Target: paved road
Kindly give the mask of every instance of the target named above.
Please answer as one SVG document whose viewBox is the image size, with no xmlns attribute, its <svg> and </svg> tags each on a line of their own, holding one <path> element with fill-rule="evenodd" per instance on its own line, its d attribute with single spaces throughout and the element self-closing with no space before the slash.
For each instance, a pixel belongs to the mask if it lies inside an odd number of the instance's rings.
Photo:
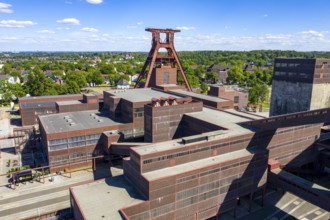
<svg viewBox="0 0 330 220">
<path fill-rule="evenodd" d="M 78 184 L 71 184 L 73 185 L 66 186 L 62 186 L 54 188 L 44 190 L 31 193 L 22 195 L 20 195 L 0 200 L 0 205 L 16 202 L 18 202 L 24 200 L 33 198 L 47 194 L 58 192 L 65 190 L 68 190 L 69 187 Z M 0 212 L 1 214 L 1 210 Z"/>
<path fill-rule="evenodd" d="M 7 188 L 0 188 L 0 219 L 11 220 L 22 219 L 57 211 L 63 209 L 70 208 L 69 187 L 70 187 L 88 182 L 95 178 L 95 173 L 88 171 L 80 171 L 72 174 L 72 178 L 68 178 L 64 176 L 56 176 L 54 182 L 49 182 L 47 177 L 45 184 L 39 183 L 28 183 L 18 186 L 16 190 L 11 190 Z M 122 169 L 112 168 L 111 172 L 113 176 L 122 174 Z M 108 175 L 109 171 L 107 172 L 101 172 L 96 176 L 105 177 L 101 174 Z"/>
<path fill-rule="evenodd" d="M 69 199 L 69 195 L 65 195 L 67 196 L 63 196 L 54 198 L 40 202 L 35 203 L 17 207 L 0 211 L 0 217 L 6 217 L 16 213 L 22 212 L 33 209 L 37 209 L 41 207 L 51 205 L 57 203 L 70 200 Z"/>
</svg>

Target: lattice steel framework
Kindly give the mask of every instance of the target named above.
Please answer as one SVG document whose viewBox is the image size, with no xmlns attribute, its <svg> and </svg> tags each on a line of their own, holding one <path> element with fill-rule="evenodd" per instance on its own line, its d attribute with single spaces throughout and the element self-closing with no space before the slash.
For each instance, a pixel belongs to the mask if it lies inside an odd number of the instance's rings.
<svg viewBox="0 0 330 220">
<path fill-rule="evenodd" d="M 177 66 L 182 77 L 184 81 L 188 91 L 192 91 L 188 81 L 176 52 L 174 46 L 174 35 L 176 32 L 180 32 L 180 30 L 174 29 L 164 29 L 148 28 L 144 30 L 152 33 L 152 47 L 145 62 L 141 72 L 138 78 L 136 84 L 134 88 L 141 87 L 141 81 L 147 73 L 146 80 L 144 86 L 146 89 L 149 85 L 150 79 L 154 68 L 156 64 L 162 64 L 167 63 L 165 64 L 170 65 L 173 67 Z M 158 50 L 162 48 L 166 49 L 165 55 L 160 55 Z M 161 39 L 161 34 L 164 34 L 166 36 L 165 39 Z M 148 66 L 149 66 L 148 72 L 146 71 Z"/>
</svg>

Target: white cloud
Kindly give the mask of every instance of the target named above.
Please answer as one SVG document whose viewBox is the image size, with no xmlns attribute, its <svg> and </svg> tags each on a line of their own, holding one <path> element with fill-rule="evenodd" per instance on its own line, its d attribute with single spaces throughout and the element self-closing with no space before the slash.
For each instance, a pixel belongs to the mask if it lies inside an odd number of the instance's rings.
<svg viewBox="0 0 330 220">
<path fill-rule="evenodd" d="M 128 25 L 127 28 L 130 29 L 134 29 L 143 24 L 145 22 L 142 21 L 137 22 L 136 24 L 132 25 Z"/>
<path fill-rule="evenodd" d="M 98 32 L 98 29 L 92 28 L 86 28 L 88 27 L 80 29 L 85 32 Z"/>
<path fill-rule="evenodd" d="M 1 3 L 0 1 L 0 12 L 3 13 L 13 13 L 13 10 L 11 9 L 12 5 L 4 3 Z"/>
<path fill-rule="evenodd" d="M 93 4 L 99 4 L 103 3 L 103 0 L 86 0 L 86 2 Z"/>
<path fill-rule="evenodd" d="M 0 20 L 0 27 L 11 28 L 22 28 L 24 27 L 36 25 L 37 23 L 30 21 L 24 21 L 8 20 Z"/>
<path fill-rule="evenodd" d="M 135 25 L 128 25 L 127 28 L 130 29 L 134 29 L 138 27 Z"/>
<path fill-rule="evenodd" d="M 72 29 L 68 27 L 62 28 L 63 27 L 59 27 L 55 29 L 60 30 L 70 30 Z"/>
<path fill-rule="evenodd" d="M 175 37 L 175 43 L 176 49 L 180 51 L 185 50 L 230 50 L 245 51 L 262 49 L 310 51 L 330 51 L 330 33 L 322 30 L 307 30 L 297 32 L 285 33 L 274 33 L 270 32 L 265 34 L 245 32 L 241 31 L 239 35 L 225 35 L 221 33 L 215 34 L 210 33 L 206 34 L 198 34 L 197 31 L 184 31 Z M 0 28 L 0 51 L 15 50 L 46 50 L 56 51 L 60 50 L 67 51 L 89 51 L 93 50 L 124 51 L 148 51 L 150 48 L 151 35 L 142 31 L 139 35 L 128 33 L 130 32 L 118 34 L 112 33 L 93 32 L 87 34 L 80 30 L 84 27 L 75 28 L 76 31 L 64 31 L 67 26 L 59 27 L 62 31 L 55 29 L 48 29 L 62 34 L 60 36 L 53 34 L 38 34 L 34 31 L 30 33 L 26 31 L 23 35 L 9 35 L 2 33 Z M 140 28 L 141 26 L 134 25 Z"/>
<path fill-rule="evenodd" d="M 182 26 L 180 27 L 176 27 L 176 29 L 185 30 L 195 30 L 196 28 L 192 26 Z"/>
<path fill-rule="evenodd" d="M 313 31 L 315 30 L 310 30 L 308 31 L 302 31 L 301 34 L 306 35 L 308 35 L 314 37 L 322 37 L 320 38 L 324 37 L 324 34 L 328 32 L 324 31 L 324 32 Z"/>
<path fill-rule="evenodd" d="M 80 25 L 80 21 L 78 19 L 74 18 L 64 18 L 66 19 L 57 20 L 56 22 L 58 23 L 65 24 Z"/>
<path fill-rule="evenodd" d="M 0 41 L 9 41 L 18 40 L 19 38 L 12 36 L 0 36 Z"/>
<path fill-rule="evenodd" d="M 36 32 L 38 33 L 42 33 L 53 34 L 56 32 L 49 30 L 40 30 L 38 31 Z"/>
<path fill-rule="evenodd" d="M 268 17 L 268 14 L 264 14 L 263 17 Z"/>
</svg>

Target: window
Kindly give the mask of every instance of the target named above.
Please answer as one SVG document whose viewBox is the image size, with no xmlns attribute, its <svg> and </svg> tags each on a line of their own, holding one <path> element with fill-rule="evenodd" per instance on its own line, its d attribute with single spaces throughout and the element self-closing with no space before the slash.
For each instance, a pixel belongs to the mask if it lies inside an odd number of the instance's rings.
<svg viewBox="0 0 330 220">
<path fill-rule="evenodd" d="M 136 118 L 144 117 L 144 107 L 140 107 L 142 108 L 137 108 L 133 109 L 133 113 L 135 119 Z"/>
<path fill-rule="evenodd" d="M 98 143 L 98 140 L 96 139 L 94 140 L 87 140 L 86 145 L 94 145 Z"/>
<path fill-rule="evenodd" d="M 92 135 L 87 135 L 86 138 L 86 140 L 95 139 L 99 139 L 101 135 L 102 134 L 90 134 Z"/>
<path fill-rule="evenodd" d="M 56 145 L 60 144 L 67 143 L 67 139 L 65 138 L 66 139 L 62 139 L 50 140 L 48 141 L 48 145 Z"/>
<path fill-rule="evenodd" d="M 234 99 L 234 103 L 239 103 L 239 96 L 235 96 Z"/>
<path fill-rule="evenodd" d="M 75 147 L 85 146 L 86 144 L 86 142 L 84 141 L 80 141 L 82 142 L 77 142 L 69 143 L 69 146 L 70 148 Z"/>
<path fill-rule="evenodd" d="M 79 136 L 75 137 L 72 137 L 68 138 L 68 141 L 71 142 L 84 141 L 85 140 L 85 136 Z"/>
<path fill-rule="evenodd" d="M 67 149 L 67 144 L 61 144 L 63 145 L 59 145 L 49 146 L 49 151 L 59 150 L 66 149 Z"/>
</svg>

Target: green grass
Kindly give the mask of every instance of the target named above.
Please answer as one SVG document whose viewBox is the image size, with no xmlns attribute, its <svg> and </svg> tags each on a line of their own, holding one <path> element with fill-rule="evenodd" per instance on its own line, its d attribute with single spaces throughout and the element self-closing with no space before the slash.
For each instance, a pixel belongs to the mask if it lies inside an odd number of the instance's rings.
<svg viewBox="0 0 330 220">
<path fill-rule="evenodd" d="M 268 100 L 263 103 L 262 104 L 262 112 L 269 112 L 270 108 L 270 101 Z"/>
</svg>

